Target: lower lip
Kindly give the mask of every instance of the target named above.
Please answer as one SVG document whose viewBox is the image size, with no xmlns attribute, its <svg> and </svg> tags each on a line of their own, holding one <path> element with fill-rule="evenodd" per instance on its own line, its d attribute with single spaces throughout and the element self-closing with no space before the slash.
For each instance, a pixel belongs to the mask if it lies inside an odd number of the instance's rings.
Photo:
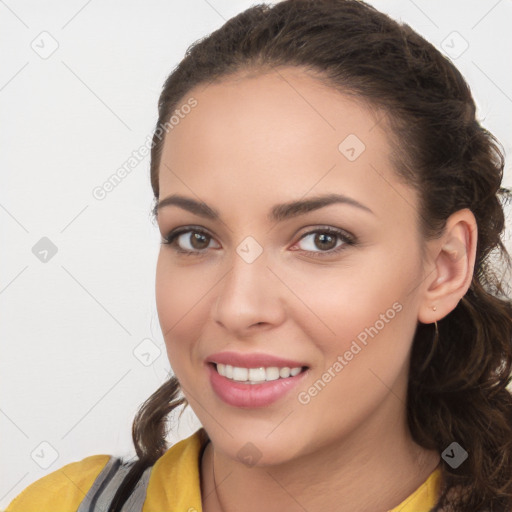
<svg viewBox="0 0 512 512">
<path fill-rule="evenodd" d="M 294 388 L 304 379 L 308 371 L 306 370 L 293 377 L 282 378 L 272 381 L 267 381 L 260 384 L 248 384 L 235 381 L 220 375 L 212 364 L 206 364 L 210 373 L 210 381 L 213 389 L 220 399 L 226 403 L 235 407 L 248 408 L 265 407 L 275 402 L 291 391 Z"/>
</svg>

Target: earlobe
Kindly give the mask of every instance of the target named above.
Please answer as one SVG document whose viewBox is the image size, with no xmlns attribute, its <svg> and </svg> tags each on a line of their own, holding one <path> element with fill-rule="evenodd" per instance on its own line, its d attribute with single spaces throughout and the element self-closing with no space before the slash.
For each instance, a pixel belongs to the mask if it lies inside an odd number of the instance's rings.
<svg viewBox="0 0 512 512">
<path fill-rule="evenodd" d="M 423 323 L 432 323 L 448 315 L 457 305 L 461 299 L 466 293 L 472 281 L 476 254 L 477 238 L 477 225 L 476 220 L 472 212 L 466 208 L 451 215 L 447 221 L 444 233 L 441 238 L 433 242 L 431 246 L 431 260 L 435 264 L 426 280 L 423 298 L 418 315 L 418 320 Z"/>
</svg>

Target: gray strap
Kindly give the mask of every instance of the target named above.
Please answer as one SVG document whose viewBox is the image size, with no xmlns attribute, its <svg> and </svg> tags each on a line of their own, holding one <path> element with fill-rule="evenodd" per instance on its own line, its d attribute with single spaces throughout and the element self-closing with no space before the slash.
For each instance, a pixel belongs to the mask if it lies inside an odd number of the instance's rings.
<svg viewBox="0 0 512 512">
<path fill-rule="evenodd" d="M 93 510 L 96 500 L 96 498 L 115 473 L 120 465 L 120 460 L 115 457 L 110 457 L 110 459 L 94 481 L 93 484 L 85 496 L 76 512 L 89 512 Z"/>
<path fill-rule="evenodd" d="M 106 512 L 120 484 L 131 468 L 131 465 L 121 465 L 120 459 L 112 456 L 98 476 L 78 508 L 77 512 Z M 147 467 L 143 474 L 137 483 L 131 495 L 122 508 L 122 512 L 141 512 L 146 496 L 146 492 L 152 467 Z"/>
</svg>

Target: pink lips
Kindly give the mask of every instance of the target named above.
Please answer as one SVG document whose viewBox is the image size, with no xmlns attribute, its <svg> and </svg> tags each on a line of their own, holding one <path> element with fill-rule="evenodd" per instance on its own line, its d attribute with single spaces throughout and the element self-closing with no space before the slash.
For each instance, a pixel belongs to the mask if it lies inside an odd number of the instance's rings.
<svg viewBox="0 0 512 512">
<path fill-rule="evenodd" d="M 234 407 L 247 408 L 265 407 L 277 401 L 298 385 L 306 376 L 309 372 L 303 371 L 297 375 L 257 384 L 251 384 L 235 381 L 220 375 L 216 369 L 216 363 L 226 364 L 246 368 L 269 367 L 287 367 L 291 368 L 307 366 L 300 362 L 273 356 L 268 354 L 244 354 L 232 352 L 219 352 L 207 358 L 206 365 L 209 372 L 210 382 L 214 391 L 221 400 Z"/>
</svg>

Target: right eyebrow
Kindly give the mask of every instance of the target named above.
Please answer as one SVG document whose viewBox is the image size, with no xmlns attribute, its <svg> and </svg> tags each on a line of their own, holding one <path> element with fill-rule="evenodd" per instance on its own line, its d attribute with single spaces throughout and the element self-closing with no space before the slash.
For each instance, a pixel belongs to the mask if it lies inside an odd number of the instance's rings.
<svg viewBox="0 0 512 512">
<path fill-rule="evenodd" d="M 203 202 L 196 201 L 195 199 L 187 198 L 187 197 L 175 194 L 167 197 L 157 203 L 153 210 L 153 213 L 156 217 L 158 213 L 162 208 L 174 205 L 199 216 L 213 220 L 221 219 L 218 211 L 210 207 Z"/>
</svg>

